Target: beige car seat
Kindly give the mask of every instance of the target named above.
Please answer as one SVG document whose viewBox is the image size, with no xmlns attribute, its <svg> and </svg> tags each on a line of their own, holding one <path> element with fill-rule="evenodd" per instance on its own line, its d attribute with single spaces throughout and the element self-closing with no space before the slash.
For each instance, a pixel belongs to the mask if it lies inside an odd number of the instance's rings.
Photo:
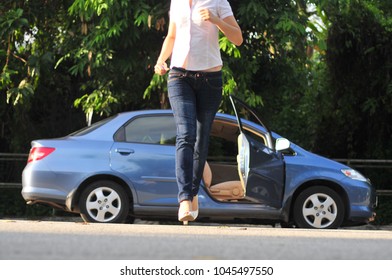
<svg viewBox="0 0 392 280">
<path fill-rule="evenodd" d="M 228 181 L 212 185 L 211 186 L 212 180 L 212 171 L 207 161 L 205 164 L 203 175 L 203 180 L 206 187 L 213 197 L 219 200 L 234 200 L 241 199 L 245 197 L 245 191 L 240 180 L 236 181 Z"/>
</svg>

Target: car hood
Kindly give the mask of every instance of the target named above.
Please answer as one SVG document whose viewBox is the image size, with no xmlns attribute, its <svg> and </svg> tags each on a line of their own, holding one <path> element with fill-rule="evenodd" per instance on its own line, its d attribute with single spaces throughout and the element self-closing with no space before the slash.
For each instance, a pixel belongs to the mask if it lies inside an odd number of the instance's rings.
<svg viewBox="0 0 392 280">
<path fill-rule="evenodd" d="M 331 169 L 333 168 L 338 170 L 350 168 L 349 166 L 328 158 L 311 152 L 306 150 L 299 146 L 293 143 L 291 143 L 291 148 L 295 151 L 296 155 L 295 157 L 301 158 L 309 164 L 313 165 L 314 166 L 327 167 Z"/>
</svg>

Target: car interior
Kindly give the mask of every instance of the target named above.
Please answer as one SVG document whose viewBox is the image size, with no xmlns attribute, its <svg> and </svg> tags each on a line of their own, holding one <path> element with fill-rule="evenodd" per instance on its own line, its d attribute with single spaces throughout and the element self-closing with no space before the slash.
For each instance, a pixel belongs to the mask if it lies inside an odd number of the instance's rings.
<svg viewBox="0 0 392 280">
<path fill-rule="evenodd" d="M 212 127 L 211 132 L 209 155 L 204 170 L 203 177 L 204 185 L 211 196 L 217 200 L 222 201 L 251 201 L 251 198 L 246 197 L 246 187 L 241 175 L 241 159 L 237 148 L 241 146 L 240 130 L 237 123 L 232 123 L 220 120 L 215 120 Z M 261 135 L 256 135 L 248 129 L 247 132 L 252 134 L 265 143 L 265 138 Z"/>
</svg>

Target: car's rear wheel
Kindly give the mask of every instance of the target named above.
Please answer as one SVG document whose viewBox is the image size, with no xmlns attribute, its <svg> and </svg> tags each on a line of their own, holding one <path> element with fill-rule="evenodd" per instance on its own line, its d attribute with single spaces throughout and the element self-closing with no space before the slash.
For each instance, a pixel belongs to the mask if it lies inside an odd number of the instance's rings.
<svg viewBox="0 0 392 280">
<path fill-rule="evenodd" d="M 325 229 L 338 228 L 342 223 L 344 219 L 345 213 L 344 205 L 342 200 L 338 193 L 328 187 L 322 186 L 314 186 L 303 191 L 297 198 L 294 205 L 294 211 L 293 215 L 296 226 L 302 228 L 308 228 Z"/>
<path fill-rule="evenodd" d="M 82 219 L 87 222 L 110 223 L 123 223 L 128 221 L 128 218 L 130 206 L 129 197 L 120 185 L 112 181 L 108 181 L 98 181 L 91 184 L 83 191 L 80 197 L 80 210 Z"/>
</svg>

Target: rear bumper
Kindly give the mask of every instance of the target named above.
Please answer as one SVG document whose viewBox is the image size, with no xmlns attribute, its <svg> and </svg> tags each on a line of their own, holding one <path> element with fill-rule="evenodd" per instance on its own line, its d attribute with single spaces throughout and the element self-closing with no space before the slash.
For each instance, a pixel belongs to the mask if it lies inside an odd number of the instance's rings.
<svg viewBox="0 0 392 280">
<path fill-rule="evenodd" d="M 47 170 L 43 171 L 35 169 L 33 171 L 32 165 L 27 165 L 23 171 L 22 176 L 22 189 L 21 194 L 23 198 L 29 205 L 36 204 L 41 204 L 50 206 L 62 210 L 69 211 L 66 206 L 66 201 L 68 194 L 68 190 L 65 186 L 69 184 L 69 180 L 64 180 L 57 175 L 53 172 Z"/>
</svg>

